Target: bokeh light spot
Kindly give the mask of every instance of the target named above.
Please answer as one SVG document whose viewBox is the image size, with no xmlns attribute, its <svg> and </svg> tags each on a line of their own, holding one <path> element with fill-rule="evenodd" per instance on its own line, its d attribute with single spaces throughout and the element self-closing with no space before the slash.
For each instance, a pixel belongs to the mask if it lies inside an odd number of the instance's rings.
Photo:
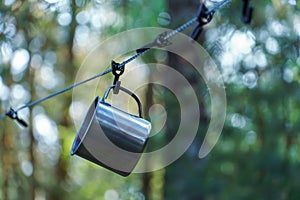
<svg viewBox="0 0 300 200">
<path fill-rule="evenodd" d="M 246 126 L 246 121 L 245 117 L 237 113 L 236 113 L 232 115 L 231 118 L 231 123 L 233 127 L 240 128 L 242 129 L 243 128 Z"/>
<path fill-rule="evenodd" d="M 250 71 L 246 72 L 243 76 L 243 82 L 245 86 L 246 86 L 250 89 L 254 88 L 257 84 L 258 76 L 256 72 L 254 71 Z"/>
<path fill-rule="evenodd" d="M 23 72 L 27 67 L 30 57 L 29 52 L 25 49 L 20 49 L 15 51 L 13 57 L 11 61 L 11 73 L 14 75 L 16 75 Z"/>
</svg>

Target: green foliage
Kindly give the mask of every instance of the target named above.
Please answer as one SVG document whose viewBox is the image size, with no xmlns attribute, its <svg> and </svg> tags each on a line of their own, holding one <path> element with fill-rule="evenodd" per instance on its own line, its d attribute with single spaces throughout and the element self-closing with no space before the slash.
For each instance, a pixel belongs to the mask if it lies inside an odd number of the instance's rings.
<svg viewBox="0 0 300 200">
<path fill-rule="evenodd" d="M 122 30 L 144 26 L 157 26 L 156 16 L 165 9 L 165 1 L 103 1 L 99 0 L 41 1 L 27 1 L 14 0 L 0 2 L 0 86 L 2 113 L 10 106 L 16 107 L 35 100 L 74 83 L 76 72 L 92 45 Z M 140 175 L 133 175 L 126 179 L 78 157 L 70 157 L 70 150 L 76 131 L 71 114 L 72 93 L 68 92 L 30 109 L 19 113 L 31 126 L 27 129 L 20 128 L 8 119 L 1 121 L 1 152 L 0 199 L 110 199 L 110 191 L 122 199 L 143 199 Z M 140 15 L 141 8 L 150 13 L 146 15 Z M 111 78 L 101 80 L 111 82 Z"/>
<path fill-rule="evenodd" d="M 232 1 L 232 4 L 217 12 L 213 20 L 202 36 L 203 45 L 214 59 L 223 75 L 226 87 L 227 99 L 227 118 L 221 137 L 214 149 L 206 158 L 199 160 L 197 154 L 209 123 L 210 100 L 203 82 L 194 77 L 192 71 L 188 67 L 176 66 L 169 55 L 169 64 L 176 68 L 190 80 L 197 91 L 203 112 L 197 137 L 186 153 L 178 160 L 166 168 L 152 173 L 148 181 L 143 174 L 133 174 L 126 179 L 77 157 L 70 157 L 69 152 L 76 132 L 71 115 L 72 93 L 67 93 L 19 114 L 31 124 L 29 129 L 23 129 L 7 119 L 0 121 L 0 174 L 0 199 L 99 199 L 109 200 L 122 199 L 167 199 L 299 199 L 300 171 L 300 133 L 300 94 L 299 90 L 300 74 L 300 14 L 298 1 L 263 0 L 250 2 L 255 8 L 253 22 L 247 26 L 241 23 L 241 1 Z M 0 96 L 2 113 L 10 106 L 16 107 L 45 96 L 66 86 L 73 84 L 76 74 L 84 58 L 94 44 L 124 30 L 149 26 L 160 26 L 157 17 L 168 8 L 172 16 L 172 26 L 183 22 L 195 13 L 198 1 L 125 0 L 115 1 L 102 0 L 36 1 L 7 0 L 0 2 Z M 165 127 L 154 137 L 150 139 L 147 151 L 159 149 L 172 139 L 170 134 L 176 130 L 179 123 L 179 105 L 173 94 L 159 87 L 153 87 L 153 103 L 159 103 L 167 108 L 168 120 Z M 148 62 L 155 62 L 155 51 L 142 58 Z M 105 78 L 100 81 L 111 83 L 111 78 Z"/>
<path fill-rule="evenodd" d="M 227 120 L 220 139 L 210 155 L 201 160 L 197 160 L 197 156 L 194 149 L 199 149 L 200 145 L 196 140 L 184 157 L 166 169 L 166 199 L 298 199 L 300 194 L 296 189 L 299 184 L 300 177 L 298 172 L 300 167 L 299 152 L 299 94 L 298 90 L 299 84 L 299 69 L 300 65 L 299 54 L 299 2 L 293 2 L 298 5 L 284 4 L 279 1 L 250 1 L 255 8 L 253 22 L 247 26 L 241 23 L 241 1 L 233 1 L 231 6 L 225 8 L 215 16 L 216 24 L 208 29 L 204 39 L 204 45 L 220 66 L 226 84 L 227 106 Z M 245 54 L 241 51 L 248 43 L 242 42 L 230 46 L 231 42 L 236 39 L 235 34 L 250 34 L 250 38 L 254 38 L 254 42 Z M 223 55 L 227 52 L 232 55 L 232 59 L 229 64 Z M 255 74 L 254 80 L 249 80 L 248 74 Z M 166 99 L 170 104 L 174 101 Z M 254 85 L 250 85 L 251 81 L 254 81 Z M 209 109 L 209 102 L 205 108 Z M 205 130 L 198 133 L 204 134 Z M 233 53 L 238 49 L 237 54 Z"/>
</svg>

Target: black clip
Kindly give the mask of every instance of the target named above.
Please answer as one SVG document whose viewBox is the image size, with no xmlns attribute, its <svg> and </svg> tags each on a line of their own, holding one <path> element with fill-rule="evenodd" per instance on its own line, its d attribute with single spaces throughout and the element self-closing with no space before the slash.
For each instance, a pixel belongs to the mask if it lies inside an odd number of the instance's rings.
<svg viewBox="0 0 300 200">
<path fill-rule="evenodd" d="M 207 14 L 208 10 L 207 8 L 204 4 L 200 4 L 197 14 L 197 18 L 198 24 L 194 30 L 191 36 L 191 37 L 193 40 L 197 40 L 200 35 L 201 34 L 203 30 L 203 26 L 209 23 L 212 19 L 215 12 L 216 11 L 212 11 L 208 13 Z"/>
<path fill-rule="evenodd" d="M 24 127 L 28 127 L 28 125 L 23 119 L 19 118 L 17 112 L 12 108 L 10 108 L 9 112 L 6 113 L 6 117 L 7 116 L 14 120 L 17 120 L 18 123 Z"/>
<path fill-rule="evenodd" d="M 251 0 L 243 0 L 243 6 L 242 15 L 242 19 L 243 23 L 248 24 L 250 24 L 251 20 L 252 20 L 252 16 L 254 8 L 250 6 L 249 5 L 249 1 Z"/>
<path fill-rule="evenodd" d="M 168 39 L 165 39 L 165 38 L 168 33 L 169 32 L 164 32 L 160 34 L 154 39 L 154 41 L 150 43 L 149 43 L 142 47 L 136 50 L 137 53 L 141 53 L 151 48 L 156 47 L 163 47 L 168 46 L 172 44 Z"/>
<path fill-rule="evenodd" d="M 118 94 L 119 93 L 119 89 L 121 84 L 121 81 L 119 81 L 119 78 L 124 72 L 125 67 L 124 66 L 120 67 L 120 64 L 115 62 L 116 61 L 112 61 L 112 72 L 115 77 L 113 83 L 114 87 L 113 92 L 114 94 Z"/>
</svg>

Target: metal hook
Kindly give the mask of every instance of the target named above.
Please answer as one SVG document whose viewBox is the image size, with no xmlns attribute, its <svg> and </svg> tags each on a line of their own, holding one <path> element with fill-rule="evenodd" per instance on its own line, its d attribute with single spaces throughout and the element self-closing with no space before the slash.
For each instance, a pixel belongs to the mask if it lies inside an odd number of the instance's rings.
<svg viewBox="0 0 300 200">
<path fill-rule="evenodd" d="M 197 18 L 198 24 L 194 30 L 191 36 L 191 37 L 193 40 L 197 40 L 197 39 L 200 35 L 203 30 L 203 26 L 209 23 L 212 19 L 215 12 L 214 11 L 207 13 L 208 10 L 206 6 L 202 3 L 203 4 L 200 4 L 197 14 Z"/>
<path fill-rule="evenodd" d="M 167 31 L 165 32 L 164 32 L 160 34 L 155 38 L 153 42 L 149 43 L 142 47 L 136 50 L 137 53 L 141 53 L 151 48 L 156 47 L 160 47 L 160 48 L 168 46 L 172 44 L 169 40 L 165 39 L 165 38 L 168 33 Z"/>
<path fill-rule="evenodd" d="M 137 103 L 138 107 L 139 117 L 142 118 L 142 105 L 140 99 L 139 100 L 138 96 L 128 89 L 121 86 L 118 86 L 119 88 L 118 90 L 120 90 L 128 94 L 132 97 L 134 98 Z M 107 98 L 111 89 L 115 89 L 117 87 L 116 85 L 113 85 L 109 87 L 108 88 L 105 92 L 103 96 L 101 101 L 104 102 Z"/>
<path fill-rule="evenodd" d="M 18 117 L 18 113 L 12 108 L 10 108 L 10 109 L 6 114 L 6 116 L 10 117 L 11 119 L 15 120 L 21 125 L 24 127 L 28 127 L 28 124 L 22 119 Z"/>
<path fill-rule="evenodd" d="M 242 19 L 243 23 L 248 24 L 250 24 L 251 20 L 252 20 L 252 16 L 254 8 L 250 6 L 249 7 L 250 1 L 251 0 L 243 0 L 243 6 L 242 15 Z"/>
</svg>

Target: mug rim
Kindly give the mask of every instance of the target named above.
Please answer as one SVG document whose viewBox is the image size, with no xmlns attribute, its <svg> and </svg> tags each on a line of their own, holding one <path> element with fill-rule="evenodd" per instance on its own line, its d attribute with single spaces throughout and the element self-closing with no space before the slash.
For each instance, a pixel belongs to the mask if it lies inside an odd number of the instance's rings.
<svg viewBox="0 0 300 200">
<path fill-rule="evenodd" d="M 92 123 L 92 119 L 93 119 L 96 113 L 96 109 L 98 105 L 100 98 L 101 97 L 97 96 L 89 108 L 82 123 L 76 136 L 73 142 L 70 154 L 72 155 L 76 154 L 77 150 L 78 150 L 87 134 L 88 130 Z"/>
</svg>

